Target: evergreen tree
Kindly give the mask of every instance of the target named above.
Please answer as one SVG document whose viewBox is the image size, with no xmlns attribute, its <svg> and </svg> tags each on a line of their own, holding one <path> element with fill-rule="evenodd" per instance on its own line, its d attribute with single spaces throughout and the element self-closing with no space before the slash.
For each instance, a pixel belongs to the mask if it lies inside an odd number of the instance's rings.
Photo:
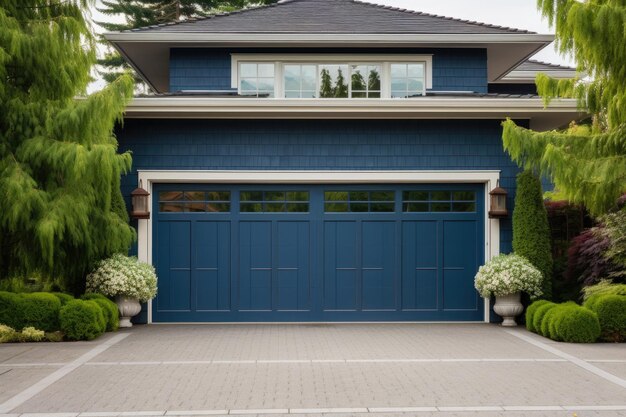
<svg viewBox="0 0 626 417">
<path fill-rule="evenodd" d="M 220 12 L 224 12 L 273 3 L 277 0 L 102 0 L 102 7 L 97 10 L 108 16 L 124 16 L 125 23 L 96 22 L 107 31 L 121 31 L 193 18 L 203 17 Z M 111 47 L 97 63 L 104 69 L 99 73 L 108 83 L 118 78 L 120 74 L 130 71 L 134 72 L 128 63 Z M 135 74 L 136 84 L 145 87 L 143 81 Z M 103 43 L 108 46 L 108 42 L 102 39 Z"/>
<path fill-rule="evenodd" d="M 95 261 L 119 251 L 127 251 L 136 234 L 128 224 L 127 212 L 120 191 L 120 175 L 131 168 L 131 155 L 117 153 L 117 143 L 113 135 L 114 124 L 122 118 L 124 107 L 132 95 L 133 86 L 131 77 L 122 77 L 97 94 L 85 97 L 86 87 L 91 80 L 90 71 L 95 62 L 95 40 L 84 16 L 91 4 L 90 0 L 4 0 L 0 6 L 0 278 L 36 274 L 62 280 L 70 290 L 79 289 L 88 270 Z"/>
<path fill-rule="evenodd" d="M 623 0 L 538 0 L 539 9 L 555 28 L 557 45 L 561 53 L 574 55 L 577 59 L 579 72 L 589 77 L 569 80 L 555 80 L 541 74 L 537 78 L 537 86 L 546 103 L 557 97 L 577 97 L 580 107 L 593 115 L 592 123 L 583 126 L 573 125 L 563 131 L 537 132 L 519 127 L 511 120 L 504 122 L 503 146 L 519 165 L 537 170 L 551 179 L 559 191 L 570 201 L 584 204 L 593 214 L 598 215 L 609 211 L 626 189 L 626 82 L 626 5 Z"/>
<path fill-rule="evenodd" d="M 375 69 L 372 69 L 369 74 L 368 79 L 368 87 L 370 91 L 380 91 L 381 89 L 381 85 L 380 76 L 379 72 Z"/>
<path fill-rule="evenodd" d="M 325 68 L 321 70 L 320 77 L 320 98 L 330 98 L 334 96 L 334 90 L 332 86 L 332 79 L 330 73 L 328 69 Z"/>
<path fill-rule="evenodd" d="M 367 86 L 364 78 L 360 71 L 353 71 L 351 78 L 351 83 L 353 94 L 356 92 L 364 92 L 367 90 Z"/>
<path fill-rule="evenodd" d="M 549 226 L 546 209 L 543 200 L 541 182 L 531 171 L 524 171 L 517 176 L 517 187 L 513 217 L 513 249 L 515 253 L 528 259 L 535 267 L 541 271 L 544 277 L 543 292 L 543 298 L 551 299 L 552 289 L 552 270 L 553 266 Z"/>
<path fill-rule="evenodd" d="M 348 96 L 348 86 L 342 71 L 339 67 L 335 86 L 334 91 L 334 97 L 337 98 L 347 98 Z"/>
</svg>

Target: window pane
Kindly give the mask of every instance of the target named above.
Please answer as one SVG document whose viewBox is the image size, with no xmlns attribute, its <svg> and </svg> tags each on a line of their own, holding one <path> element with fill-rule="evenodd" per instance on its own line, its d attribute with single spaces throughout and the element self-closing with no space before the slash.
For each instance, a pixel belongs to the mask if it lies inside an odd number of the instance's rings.
<svg viewBox="0 0 626 417">
<path fill-rule="evenodd" d="M 429 193 L 426 191 L 407 191 L 403 192 L 403 200 L 420 201 L 428 201 L 429 197 Z"/>
<path fill-rule="evenodd" d="M 348 204 L 346 203 L 326 203 L 325 206 L 325 211 L 328 212 L 347 212 L 348 210 Z"/>
<path fill-rule="evenodd" d="M 391 97 L 394 98 L 406 98 L 407 96 L 407 94 L 405 90 L 393 90 L 391 94 Z"/>
<path fill-rule="evenodd" d="M 423 83 L 421 79 L 408 79 L 408 87 L 409 95 L 415 95 L 415 93 L 423 93 Z"/>
<path fill-rule="evenodd" d="M 434 191 L 432 192 L 431 193 L 431 200 L 436 201 L 448 201 L 451 199 L 449 191 Z"/>
<path fill-rule="evenodd" d="M 423 64 L 419 63 L 420 64 L 408 64 L 408 68 L 407 75 L 410 78 L 423 78 L 424 76 L 424 69 Z"/>
<path fill-rule="evenodd" d="M 183 200 L 183 195 L 185 194 L 181 191 L 169 191 L 165 192 L 160 192 L 159 195 L 159 200 L 162 201 L 178 201 Z"/>
<path fill-rule="evenodd" d="M 301 98 L 301 95 L 299 91 L 286 91 L 285 94 L 285 98 Z"/>
<path fill-rule="evenodd" d="M 407 75 L 407 68 L 406 64 L 392 64 L 391 67 L 391 77 L 394 78 L 405 78 Z"/>
<path fill-rule="evenodd" d="M 208 200 L 211 201 L 230 201 L 230 192 L 228 191 L 210 191 L 206 194 L 208 195 Z"/>
<path fill-rule="evenodd" d="M 242 63 L 240 66 L 240 77 L 251 77 L 256 78 L 257 76 L 257 64 L 251 63 Z"/>
<path fill-rule="evenodd" d="M 248 78 L 246 78 L 241 80 L 241 88 L 242 92 L 244 91 L 248 91 L 248 92 L 252 91 L 256 93 L 257 84 L 256 79 Z"/>
<path fill-rule="evenodd" d="M 243 212 L 262 212 L 263 210 L 262 203 L 241 203 L 240 207 L 240 211 Z"/>
<path fill-rule="evenodd" d="M 274 77 L 274 64 L 272 63 L 267 63 L 263 64 L 258 64 L 258 77 Z"/>
<path fill-rule="evenodd" d="M 457 212 L 475 212 L 475 203 L 471 202 L 463 202 L 459 203 L 453 203 L 452 206 L 452 211 Z"/>
<path fill-rule="evenodd" d="M 368 98 L 379 98 L 381 97 L 381 93 L 379 92 L 369 92 L 368 94 Z"/>
<path fill-rule="evenodd" d="M 353 91 L 367 91 L 367 82 L 366 78 L 367 74 L 367 66 L 354 65 L 353 67 L 352 65 L 351 86 Z"/>
<path fill-rule="evenodd" d="M 353 201 L 368 201 L 369 199 L 369 192 L 365 191 L 357 191 L 353 192 L 350 192 L 350 200 Z"/>
<path fill-rule="evenodd" d="M 395 209 L 395 204 L 393 203 L 388 203 L 373 202 L 371 205 L 370 211 L 373 212 L 393 212 Z"/>
<path fill-rule="evenodd" d="M 267 191 L 269 192 L 265 192 L 265 201 L 285 201 L 285 192 L 275 191 Z"/>
<path fill-rule="evenodd" d="M 371 200 L 374 201 L 394 201 L 395 197 L 395 193 L 392 191 L 376 191 L 371 193 Z"/>
<path fill-rule="evenodd" d="M 298 91 L 300 90 L 300 65 L 284 65 L 284 72 L 285 90 L 289 90 Z"/>
<path fill-rule="evenodd" d="M 308 212 L 309 208 L 309 204 L 307 203 L 288 203 L 287 206 L 287 211 L 290 212 Z"/>
<path fill-rule="evenodd" d="M 350 211 L 353 212 L 368 212 L 369 210 L 368 203 L 350 203 Z"/>
<path fill-rule="evenodd" d="M 348 193 L 344 191 L 329 191 L 325 192 L 325 200 L 328 201 L 347 201 L 348 199 Z"/>
<path fill-rule="evenodd" d="M 301 96 L 301 98 L 314 98 L 316 97 L 314 89 L 309 91 L 302 91 Z"/>
<path fill-rule="evenodd" d="M 309 199 L 309 193 L 307 192 L 286 192 L 287 201 L 308 201 Z"/>
<path fill-rule="evenodd" d="M 241 201 L 262 201 L 263 199 L 263 194 L 262 192 L 254 191 L 242 191 L 240 197 Z"/>
<path fill-rule="evenodd" d="M 320 81 L 319 96 L 322 98 L 348 98 L 348 65 L 319 65 L 319 72 Z"/>
<path fill-rule="evenodd" d="M 309 91 L 315 91 L 317 86 L 316 65 L 303 65 L 301 71 L 302 89 Z"/>
<path fill-rule="evenodd" d="M 403 206 L 403 211 L 406 212 L 428 212 L 429 210 L 429 204 L 427 203 L 404 203 Z"/>
<path fill-rule="evenodd" d="M 265 206 L 265 211 L 268 212 L 284 212 L 286 209 L 286 204 L 283 202 L 279 203 L 266 203 Z"/>
<path fill-rule="evenodd" d="M 210 212 L 229 212 L 230 210 L 230 204 L 228 203 L 208 203 L 207 206 L 207 211 Z"/>
<path fill-rule="evenodd" d="M 185 198 L 183 198 L 187 201 L 204 201 L 206 200 L 206 196 L 205 192 L 193 191 L 186 191 L 184 192 Z"/>
<path fill-rule="evenodd" d="M 450 210 L 450 203 L 446 203 L 448 202 L 444 203 L 432 203 L 431 206 L 431 211 L 434 212 L 449 212 Z"/>
<path fill-rule="evenodd" d="M 457 192 L 453 192 L 453 200 L 456 201 L 475 201 L 475 192 L 471 191 L 455 191 Z"/>
<path fill-rule="evenodd" d="M 368 83 L 368 89 L 371 90 L 380 91 L 381 89 L 381 83 L 380 76 L 381 70 L 379 66 L 373 66 L 375 67 L 370 66 L 369 68 Z"/>
<path fill-rule="evenodd" d="M 186 210 L 184 211 L 191 212 L 205 212 L 206 210 L 206 203 L 202 202 L 192 202 L 194 203 L 190 203 L 186 204 Z"/>
<path fill-rule="evenodd" d="M 353 91 L 352 94 L 352 98 L 367 98 L 367 93 L 363 91 L 364 92 L 357 92 Z"/>
<path fill-rule="evenodd" d="M 258 81 L 258 87 L 259 91 L 273 92 L 274 90 L 274 79 L 272 78 L 260 78 Z"/>
<path fill-rule="evenodd" d="M 162 212 L 183 212 L 184 210 L 184 205 L 181 203 L 160 203 L 159 206 L 159 211 Z"/>
</svg>

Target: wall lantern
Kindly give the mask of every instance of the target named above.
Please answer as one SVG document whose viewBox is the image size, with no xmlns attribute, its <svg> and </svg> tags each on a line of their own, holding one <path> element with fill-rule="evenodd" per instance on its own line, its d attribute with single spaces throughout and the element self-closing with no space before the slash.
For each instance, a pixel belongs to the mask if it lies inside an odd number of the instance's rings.
<svg viewBox="0 0 626 417">
<path fill-rule="evenodd" d="M 506 204 L 507 196 L 508 195 L 507 191 L 499 186 L 499 180 L 496 187 L 489 192 L 490 196 L 490 205 L 489 218 L 504 218 L 508 216 L 508 212 Z"/>
<path fill-rule="evenodd" d="M 149 199 L 150 193 L 142 188 L 142 183 L 140 180 L 139 187 L 140 188 L 136 188 L 131 194 L 132 200 L 132 208 L 131 217 L 134 219 L 150 219 L 149 204 Z"/>
</svg>

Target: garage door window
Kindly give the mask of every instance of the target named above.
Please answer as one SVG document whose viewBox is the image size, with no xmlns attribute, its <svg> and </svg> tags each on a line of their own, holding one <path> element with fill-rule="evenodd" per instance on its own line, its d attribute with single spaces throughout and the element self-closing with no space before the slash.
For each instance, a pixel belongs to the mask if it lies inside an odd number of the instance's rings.
<svg viewBox="0 0 626 417">
<path fill-rule="evenodd" d="M 395 212 L 395 192 L 391 191 L 325 191 L 325 212 L 333 213 L 350 212 Z"/>
<path fill-rule="evenodd" d="M 241 191 L 240 196 L 240 212 L 245 213 L 301 213 L 309 211 L 309 192 L 305 191 Z"/>
<path fill-rule="evenodd" d="M 403 212 L 476 212 L 476 193 L 473 191 L 444 191 L 435 190 L 433 191 L 403 191 Z"/>
<path fill-rule="evenodd" d="M 165 191 L 159 193 L 159 211 L 163 213 L 197 212 L 208 213 L 230 212 L 230 191 Z"/>
</svg>

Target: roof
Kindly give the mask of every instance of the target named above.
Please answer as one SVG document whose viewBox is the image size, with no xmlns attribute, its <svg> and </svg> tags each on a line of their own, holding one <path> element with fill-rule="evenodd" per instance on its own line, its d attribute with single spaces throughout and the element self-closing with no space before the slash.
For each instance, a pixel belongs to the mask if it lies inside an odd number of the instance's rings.
<svg viewBox="0 0 626 417">
<path fill-rule="evenodd" d="M 556 79 L 568 79 L 576 77 L 577 72 L 576 68 L 529 59 L 523 62 L 501 79 L 495 82 L 504 83 L 519 83 L 523 84 L 530 83 L 534 84 L 537 74 L 544 73 Z"/>
<path fill-rule="evenodd" d="M 518 71 L 535 71 L 539 72 L 560 71 L 576 71 L 576 68 L 572 67 L 555 64 L 545 62 L 536 60 L 529 59 L 518 66 L 515 70 Z"/>
<path fill-rule="evenodd" d="M 415 34 L 489 34 L 518 33 L 530 34 L 534 32 L 441 16 L 387 6 L 379 5 L 357 0 L 283 0 L 274 4 L 206 17 L 130 30 L 134 32 L 191 32 L 214 33 L 390 33 Z"/>
</svg>

